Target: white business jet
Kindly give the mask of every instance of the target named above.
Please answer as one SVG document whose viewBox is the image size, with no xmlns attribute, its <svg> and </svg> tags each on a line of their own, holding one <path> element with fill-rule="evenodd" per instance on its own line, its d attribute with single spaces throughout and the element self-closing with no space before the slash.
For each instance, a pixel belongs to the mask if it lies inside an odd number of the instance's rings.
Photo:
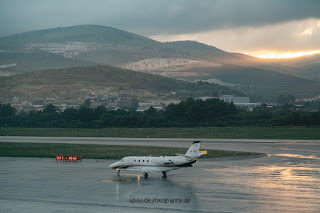
<svg viewBox="0 0 320 213">
<path fill-rule="evenodd" d="M 110 165 L 109 167 L 113 169 L 117 170 L 118 175 L 120 174 L 120 170 L 139 171 L 143 173 L 146 178 L 148 177 L 148 173 L 158 172 L 162 172 L 164 178 L 166 176 L 168 171 L 174 170 L 185 167 L 192 167 L 192 164 L 196 162 L 198 157 L 204 154 L 207 154 L 207 151 L 199 151 L 200 145 L 200 141 L 194 141 L 193 144 L 184 155 L 179 153 L 177 156 L 159 156 L 161 157 L 131 156 L 122 158 L 121 160 Z"/>
</svg>

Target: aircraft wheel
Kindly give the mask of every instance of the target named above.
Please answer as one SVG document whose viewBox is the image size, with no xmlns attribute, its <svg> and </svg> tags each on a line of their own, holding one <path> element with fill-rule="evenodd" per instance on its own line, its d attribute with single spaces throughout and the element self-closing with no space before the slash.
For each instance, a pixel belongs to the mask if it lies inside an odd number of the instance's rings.
<svg viewBox="0 0 320 213">
<path fill-rule="evenodd" d="M 167 172 L 163 171 L 162 173 L 164 178 L 165 177 L 167 176 Z"/>
<path fill-rule="evenodd" d="M 120 170 L 118 170 L 117 173 L 118 177 L 120 174 Z"/>
<path fill-rule="evenodd" d="M 144 177 L 147 178 L 148 178 L 148 173 L 144 173 Z"/>
</svg>

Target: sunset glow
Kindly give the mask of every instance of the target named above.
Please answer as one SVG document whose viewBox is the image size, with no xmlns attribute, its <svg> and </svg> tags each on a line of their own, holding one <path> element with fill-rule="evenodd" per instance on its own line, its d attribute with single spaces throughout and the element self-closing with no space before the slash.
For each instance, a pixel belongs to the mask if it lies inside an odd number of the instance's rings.
<svg viewBox="0 0 320 213">
<path fill-rule="evenodd" d="M 279 58 L 277 59 L 286 58 L 293 58 L 310 55 L 320 53 L 320 50 L 314 50 L 316 51 L 311 51 L 293 52 L 263 52 L 249 53 L 249 55 L 252 55 L 259 58 L 270 59 L 275 58 L 273 59 Z"/>
</svg>

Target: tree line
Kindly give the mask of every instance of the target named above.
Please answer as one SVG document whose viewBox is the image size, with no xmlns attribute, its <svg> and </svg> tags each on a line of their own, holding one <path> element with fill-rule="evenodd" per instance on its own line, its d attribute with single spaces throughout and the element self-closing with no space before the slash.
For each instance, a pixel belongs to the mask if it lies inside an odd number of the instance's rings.
<svg viewBox="0 0 320 213">
<path fill-rule="evenodd" d="M 227 103 L 217 99 L 202 100 L 189 98 L 177 104 L 170 104 L 166 110 L 158 111 L 151 107 L 147 110 L 142 112 L 123 110 L 109 110 L 102 105 L 96 108 L 91 108 L 83 106 L 78 109 L 68 109 L 60 113 L 57 107 L 50 104 L 45 107 L 43 111 L 26 113 L 26 112 L 17 113 L 15 109 L 8 104 L 0 104 L 0 126 L 13 127 L 50 128 L 95 128 L 118 127 L 140 128 L 183 127 L 210 127 L 243 126 L 262 126 L 266 127 L 277 126 L 320 126 L 320 112 L 294 112 L 286 108 L 274 110 L 263 106 L 256 108 L 251 112 L 238 108 L 232 103 Z"/>
</svg>

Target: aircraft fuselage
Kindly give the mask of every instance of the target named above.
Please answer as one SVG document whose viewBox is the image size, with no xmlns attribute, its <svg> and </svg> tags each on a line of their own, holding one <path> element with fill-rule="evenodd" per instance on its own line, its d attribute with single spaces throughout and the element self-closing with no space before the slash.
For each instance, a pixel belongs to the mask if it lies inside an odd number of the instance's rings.
<svg viewBox="0 0 320 213">
<path fill-rule="evenodd" d="M 206 153 L 202 152 L 204 151 L 199 152 L 200 145 L 200 141 L 194 141 L 192 145 L 188 150 L 186 154 L 182 155 L 174 156 L 162 156 L 158 157 L 144 156 L 130 156 L 122 158 L 121 160 L 110 165 L 109 167 L 113 169 L 118 170 L 118 176 L 120 171 L 120 170 L 124 170 L 139 171 L 144 173 L 145 177 L 147 177 L 149 172 L 162 172 L 163 176 L 166 176 L 166 173 L 169 171 L 185 167 L 192 167 L 192 164 L 196 162 L 198 157 Z"/>
</svg>

